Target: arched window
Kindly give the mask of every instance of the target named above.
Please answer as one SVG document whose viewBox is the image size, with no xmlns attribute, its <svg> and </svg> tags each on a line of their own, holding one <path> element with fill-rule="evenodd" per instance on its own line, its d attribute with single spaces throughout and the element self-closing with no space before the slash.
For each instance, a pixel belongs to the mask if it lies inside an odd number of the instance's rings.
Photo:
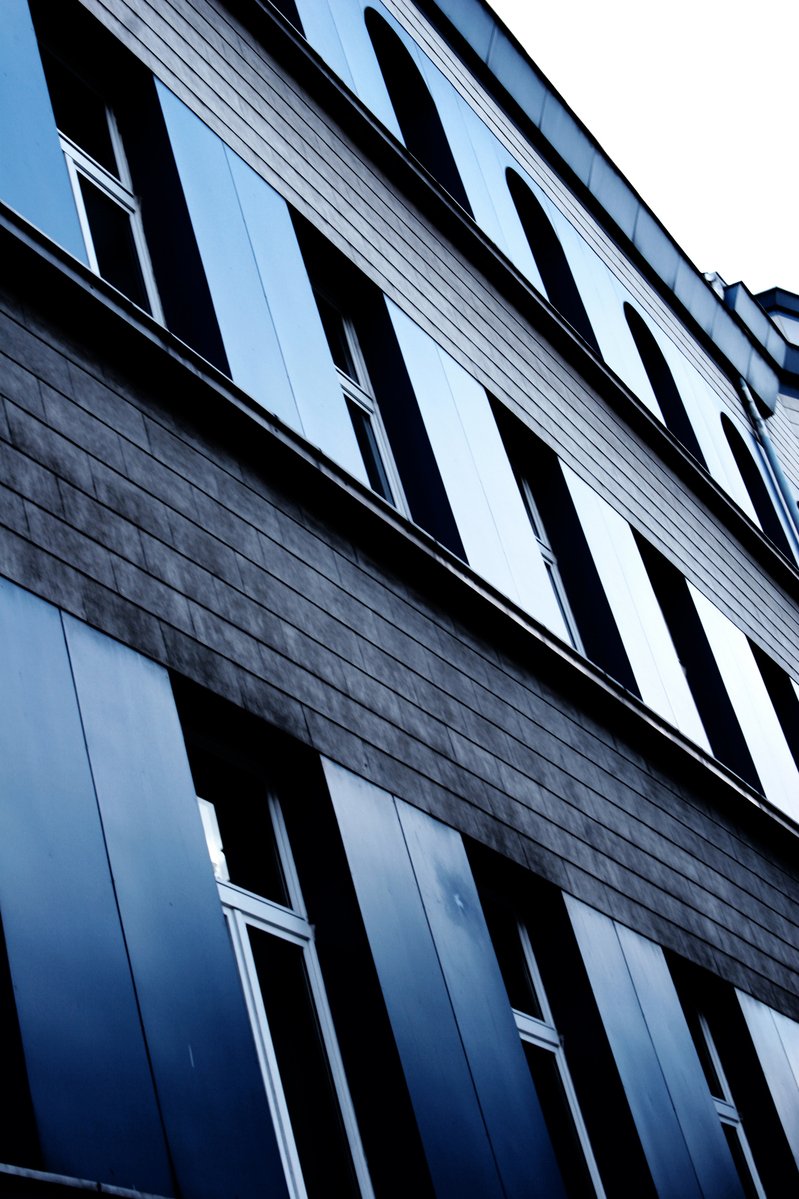
<svg viewBox="0 0 799 1199">
<path fill-rule="evenodd" d="M 671 371 L 653 334 L 641 316 L 629 303 L 624 303 L 624 312 L 626 320 L 667 427 L 700 464 L 706 467 L 706 463 Z"/>
<path fill-rule="evenodd" d="M 721 422 L 724 433 L 762 529 L 778 549 L 791 560 L 792 554 L 788 540 L 758 466 L 740 433 L 726 414 L 721 414 Z"/>
<path fill-rule="evenodd" d="M 365 13 L 366 26 L 406 147 L 469 215 L 473 215 L 467 196 L 435 105 L 420 71 L 403 42 L 390 26 L 375 10 L 368 8 Z"/>
<path fill-rule="evenodd" d="M 507 168 L 506 177 L 512 198 L 549 300 L 558 311 L 600 357 L 600 349 L 565 254 L 555 231 L 542 206 L 530 188 L 514 170 Z"/>
</svg>

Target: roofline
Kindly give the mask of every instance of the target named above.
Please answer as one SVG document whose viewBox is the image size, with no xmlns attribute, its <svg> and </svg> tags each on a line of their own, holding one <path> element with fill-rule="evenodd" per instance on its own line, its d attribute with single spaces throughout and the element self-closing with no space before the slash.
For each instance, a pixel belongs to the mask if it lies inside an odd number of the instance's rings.
<svg viewBox="0 0 799 1199">
<path fill-rule="evenodd" d="M 685 253 L 515 38 L 484 0 L 417 0 L 418 5 L 433 21 L 468 67 L 483 67 L 477 72 L 513 120 L 538 132 L 536 143 L 541 149 L 542 140 L 554 153 L 559 169 L 578 184 L 618 241 L 627 242 L 731 365 L 733 377 L 742 375 L 769 415 L 774 412 L 783 375 L 794 376 L 794 357 L 783 334 L 742 282 L 727 288 L 723 300 Z M 799 377 L 788 381 L 799 384 Z"/>
</svg>

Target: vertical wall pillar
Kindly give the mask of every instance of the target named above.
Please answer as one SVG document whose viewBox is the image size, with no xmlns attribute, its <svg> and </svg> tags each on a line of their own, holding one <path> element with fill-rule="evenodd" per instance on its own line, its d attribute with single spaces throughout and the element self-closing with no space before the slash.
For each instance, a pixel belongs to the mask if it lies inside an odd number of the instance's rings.
<svg viewBox="0 0 799 1199">
<path fill-rule="evenodd" d="M 438 1199 L 461 1199 L 465 1196 L 554 1199 L 564 1194 L 562 1181 L 500 975 L 461 838 L 453 830 L 328 761 L 325 771 L 361 910 Z"/>
<path fill-rule="evenodd" d="M 708 1196 L 743 1199 L 743 1191 L 729 1151 L 663 953 L 658 946 L 584 904 L 566 896 L 567 909 L 644 1152 L 660 1199 L 701 1199 Z"/>
</svg>

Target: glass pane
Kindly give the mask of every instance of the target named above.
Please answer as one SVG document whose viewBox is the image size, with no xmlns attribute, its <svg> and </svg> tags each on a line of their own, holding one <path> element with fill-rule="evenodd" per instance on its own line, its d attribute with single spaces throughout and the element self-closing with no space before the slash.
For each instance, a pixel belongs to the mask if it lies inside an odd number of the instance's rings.
<svg viewBox="0 0 799 1199">
<path fill-rule="evenodd" d="M 260 987 L 284 1093 L 309 1199 L 354 1198 L 360 1193 L 353 1170 L 349 1149 L 309 987 L 301 948 L 255 928 L 248 928 L 249 936 Z"/>
<path fill-rule="evenodd" d="M 80 184 L 100 275 L 144 309 L 150 311 L 133 236 L 130 215 L 106 194 L 81 175 Z"/>
<path fill-rule="evenodd" d="M 118 177 L 118 167 L 110 135 L 105 103 L 102 98 L 50 53 L 44 51 L 42 59 L 51 100 L 57 125 L 60 131 L 110 172 Z"/>
<path fill-rule="evenodd" d="M 347 399 L 347 405 L 371 488 L 390 503 L 395 503 L 369 414 L 355 402 Z"/>
<path fill-rule="evenodd" d="M 347 339 L 343 315 L 320 293 L 314 292 L 324 330 L 335 365 L 350 378 L 357 382 L 361 383 Z"/>
<path fill-rule="evenodd" d="M 554 1054 L 523 1041 L 523 1048 L 544 1116 L 569 1199 L 595 1199 L 596 1193 L 587 1168 L 581 1143 L 577 1134 L 569 1103 L 561 1080 Z"/>
<path fill-rule="evenodd" d="M 221 839 L 221 845 L 230 882 L 263 897 L 285 906 L 291 906 L 281 866 L 264 782 L 237 769 L 226 761 L 195 751 L 191 754 L 191 767 L 198 796 L 213 805 Z"/>
<path fill-rule="evenodd" d="M 746 1199 L 760 1199 L 760 1193 L 755 1186 L 749 1166 L 745 1157 L 737 1129 L 723 1122 L 722 1127 L 739 1177 L 741 1182 Z"/>
<path fill-rule="evenodd" d="M 533 986 L 528 969 L 520 934 L 517 916 L 512 908 L 487 896 L 483 896 L 484 913 L 495 952 L 512 1008 L 539 1019 L 545 1018 Z"/>
</svg>

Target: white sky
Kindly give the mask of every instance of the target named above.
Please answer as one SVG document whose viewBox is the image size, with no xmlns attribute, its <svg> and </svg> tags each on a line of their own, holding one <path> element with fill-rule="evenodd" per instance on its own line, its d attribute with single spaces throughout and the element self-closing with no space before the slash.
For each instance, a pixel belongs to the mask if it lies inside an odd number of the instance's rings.
<svg viewBox="0 0 799 1199">
<path fill-rule="evenodd" d="M 648 0 L 488 0 L 493 8 L 701 272 L 716 269 L 729 284 L 742 279 L 754 293 L 778 285 L 799 293 L 799 106 L 796 83 L 799 72 L 799 0 L 670 0 L 664 5 Z"/>
</svg>

